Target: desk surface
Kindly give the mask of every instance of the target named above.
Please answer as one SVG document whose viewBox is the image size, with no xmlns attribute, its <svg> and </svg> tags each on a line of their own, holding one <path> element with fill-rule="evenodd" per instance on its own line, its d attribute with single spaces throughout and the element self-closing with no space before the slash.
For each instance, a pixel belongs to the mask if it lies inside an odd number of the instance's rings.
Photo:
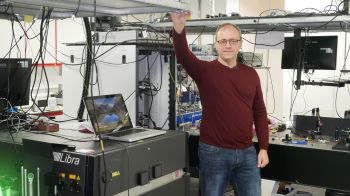
<svg viewBox="0 0 350 196">
<path fill-rule="evenodd" d="M 295 144 L 283 142 L 284 141 L 281 140 L 285 138 L 285 134 L 290 134 L 294 141 L 300 141 L 304 139 L 296 136 L 294 136 L 288 132 L 278 132 L 280 133 L 275 133 L 270 135 L 269 142 L 270 145 L 283 145 L 300 148 L 306 148 L 322 150 L 336 151 L 349 152 L 350 154 L 350 151 L 344 150 L 339 150 L 333 149 L 331 148 L 339 142 L 333 140 L 333 138 L 330 138 L 326 136 L 315 137 L 317 138 L 313 141 L 314 140 L 310 140 L 306 143 L 308 144 Z M 317 139 L 322 139 L 324 138 L 323 142 L 317 141 Z M 255 143 L 257 140 L 255 137 L 254 139 Z"/>
<path fill-rule="evenodd" d="M 293 139 L 298 140 L 298 141 L 303 139 L 302 138 L 296 137 L 293 136 L 290 132 L 291 131 L 286 131 L 282 132 L 279 132 L 271 134 L 270 133 L 269 140 L 269 144 L 272 145 L 283 145 L 300 148 L 307 148 L 323 150 L 338 151 L 343 152 L 349 152 L 350 154 L 350 149 L 349 150 L 343 150 L 333 149 L 333 146 L 337 144 L 338 143 L 337 141 L 333 141 L 333 139 L 326 136 L 318 137 L 320 138 L 324 138 L 326 142 L 312 141 L 308 141 L 307 144 L 298 144 L 286 143 L 281 140 L 285 138 L 285 134 L 290 134 Z M 200 135 L 200 131 L 196 129 L 187 129 L 184 131 L 188 132 L 189 135 L 194 136 L 198 136 Z M 256 137 L 254 137 L 252 141 L 257 142 L 258 141 Z"/>
<path fill-rule="evenodd" d="M 13 143 L 14 139 L 15 143 L 21 145 L 24 139 L 34 140 L 41 142 L 58 144 L 67 145 L 74 145 L 76 152 L 80 152 L 84 153 L 89 152 L 97 153 L 101 153 L 100 143 L 96 136 L 93 134 L 82 133 L 78 131 L 79 124 L 78 122 L 60 123 L 60 131 L 56 132 L 30 131 L 32 132 L 24 131 L 20 131 L 12 134 L 13 140 L 12 140 L 11 136 L 7 130 L 0 130 L 0 142 Z M 138 145 L 144 143 L 144 140 L 140 140 L 132 143 L 115 141 L 109 140 L 104 140 L 104 145 L 106 153 L 107 152 L 112 149 L 130 147 Z M 161 140 L 167 137 L 179 134 L 179 131 L 167 131 L 166 134 L 150 138 L 147 138 L 147 141 L 156 140 Z"/>
<path fill-rule="evenodd" d="M 287 132 L 280 132 L 270 137 L 269 154 L 270 164 L 261 170 L 261 174 L 264 179 L 267 179 L 279 181 L 285 181 L 293 183 L 309 185 L 314 186 L 341 190 L 350 191 L 350 168 L 350 151 L 332 149 L 333 145 L 337 143 L 333 141 L 326 143 L 314 142 L 310 141 L 305 145 L 284 143 L 282 140 Z M 190 166 L 195 167 L 198 163 L 198 156 L 196 158 L 198 142 L 198 133 L 194 132 L 190 134 L 189 145 L 190 153 Z"/>
</svg>

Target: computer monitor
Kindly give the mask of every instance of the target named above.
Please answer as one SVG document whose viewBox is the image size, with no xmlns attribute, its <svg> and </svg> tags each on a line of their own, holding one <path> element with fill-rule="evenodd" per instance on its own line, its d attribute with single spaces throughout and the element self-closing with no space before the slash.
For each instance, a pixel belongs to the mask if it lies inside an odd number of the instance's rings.
<svg viewBox="0 0 350 196">
<path fill-rule="evenodd" d="M 10 102 L 12 106 L 28 105 L 29 103 L 30 81 L 32 63 L 32 59 L 7 58 L 5 59 L 0 59 L 0 97 L 5 98 Z"/>
<path fill-rule="evenodd" d="M 297 51 L 296 44 L 296 40 L 292 37 L 285 37 L 284 48 L 282 55 L 282 69 L 297 69 L 296 60 L 297 55 L 301 55 L 303 57 L 304 67 L 305 70 L 336 70 L 337 50 L 337 46 L 338 36 L 312 36 L 310 37 L 301 37 L 302 47 L 302 51 Z"/>
</svg>

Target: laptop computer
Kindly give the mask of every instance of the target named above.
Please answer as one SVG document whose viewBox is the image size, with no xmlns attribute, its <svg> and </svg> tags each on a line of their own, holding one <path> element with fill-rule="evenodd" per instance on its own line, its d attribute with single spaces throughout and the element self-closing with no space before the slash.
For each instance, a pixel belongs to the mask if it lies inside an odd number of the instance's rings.
<svg viewBox="0 0 350 196">
<path fill-rule="evenodd" d="M 93 127 L 96 135 L 100 132 L 103 139 L 107 139 L 128 142 L 132 142 L 156 136 L 161 135 L 167 132 L 163 130 L 148 129 L 142 128 L 134 128 L 131 120 L 124 100 L 122 94 L 113 94 L 111 95 L 107 95 L 87 97 L 84 98 L 84 102 Z"/>
</svg>

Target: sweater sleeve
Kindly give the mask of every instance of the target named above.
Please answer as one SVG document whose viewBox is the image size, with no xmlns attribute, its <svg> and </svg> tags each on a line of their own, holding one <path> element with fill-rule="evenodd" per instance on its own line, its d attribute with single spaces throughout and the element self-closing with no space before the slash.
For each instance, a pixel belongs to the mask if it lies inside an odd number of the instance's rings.
<svg viewBox="0 0 350 196">
<path fill-rule="evenodd" d="M 256 91 L 254 99 L 253 111 L 254 115 L 254 123 L 260 149 L 264 149 L 266 150 L 268 149 L 269 139 L 269 135 L 268 124 L 266 108 L 264 103 L 263 96 L 260 83 L 259 77 L 257 74 L 258 79 L 258 83 L 256 87 Z"/>
<path fill-rule="evenodd" d="M 201 74 L 204 70 L 205 66 L 204 66 L 207 62 L 200 60 L 189 50 L 187 41 L 186 36 L 185 29 L 179 34 L 173 29 L 172 34 L 173 32 L 173 42 L 175 54 L 178 61 L 181 65 L 183 65 L 188 74 L 196 81 L 200 80 L 200 76 Z"/>
</svg>

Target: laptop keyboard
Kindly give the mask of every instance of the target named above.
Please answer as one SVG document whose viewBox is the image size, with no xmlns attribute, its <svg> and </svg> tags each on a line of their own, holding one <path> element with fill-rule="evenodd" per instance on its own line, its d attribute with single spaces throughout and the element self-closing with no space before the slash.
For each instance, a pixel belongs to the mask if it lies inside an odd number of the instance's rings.
<svg viewBox="0 0 350 196">
<path fill-rule="evenodd" d="M 129 135 L 142 132 L 143 132 L 148 130 L 142 129 L 129 129 L 131 130 L 127 130 L 113 133 L 109 134 L 109 136 L 121 137 L 122 136 Z"/>
</svg>

